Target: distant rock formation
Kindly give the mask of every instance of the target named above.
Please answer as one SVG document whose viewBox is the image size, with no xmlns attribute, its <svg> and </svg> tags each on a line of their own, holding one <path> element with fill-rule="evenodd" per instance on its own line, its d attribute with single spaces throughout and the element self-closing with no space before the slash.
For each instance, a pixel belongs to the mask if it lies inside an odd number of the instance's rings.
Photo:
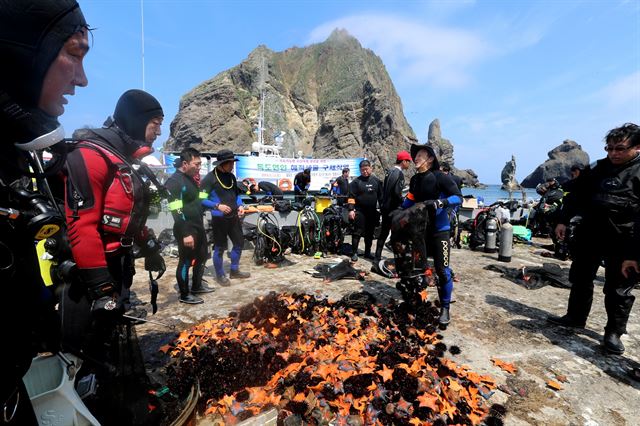
<svg viewBox="0 0 640 426">
<path fill-rule="evenodd" d="M 512 155 L 511 160 L 506 162 L 505 166 L 502 170 L 501 175 L 502 189 L 510 192 L 513 191 L 519 190 L 522 188 L 515 177 L 516 173 L 516 162 L 515 157 L 516 156 Z"/>
<path fill-rule="evenodd" d="M 562 144 L 548 152 L 548 159 L 523 180 L 522 186 L 528 188 L 534 188 L 540 183 L 544 182 L 548 179 L 555 178 L 561 183 L 570 179 L 570 169 L 573 165 L 586 166 L 589 164 L 589 157 L 587 153 L 582 150 L 581 146 L 574 141 L 570 140 L 565 140 Z"/>
<path fill-rule="evenodd" d="M 479 183 L 477 174 L 471 169 L 462 170 L 455 167 L 454 152 L 454 148 L 451 142 L 447 139 L 441 137 L 441 129 L 439 119 L 436 118 L 430 123 L 428 133 L 428 139 L 427 144 L 433 148 L 437 155 L 441 164 L 444 163 L 448 163 L 451 168 L 452 173 L 462 178 L 464 185 L 471 187 L 477 187 L 484 186 L 483 184 Z"/>
<path fill-rule="evenodd" d="M 393 166 L 397 151 L 405 150 L 417 140 L 403 113 L 401 101 L 380 58 L 343 30 L 335 30 L 326 41 L 303 48 L 293 47 L 281 52 L 275 52 L 262 45 L 257 48 L 240 64 L 195 87 L 181 99 L 178 113 L 171 124 L 171 135 L 165 146 L 165 150 L 179 150 L 187 146 L 192 146 L 202 151 L 216 151 L 223 147 L 239 152 L 249 151 L 256 140 L 255 130 L 259 111 L 261 91 L 265 92 L 265 141 L 272 141 L 276 134 L 285 131 L 282 155 L 290 158 L 300 151 L 306 156 L 335 158 L 368 157 L 373 163 L 375 173 L 382 178 L 384 169 Z"/>
</svg>

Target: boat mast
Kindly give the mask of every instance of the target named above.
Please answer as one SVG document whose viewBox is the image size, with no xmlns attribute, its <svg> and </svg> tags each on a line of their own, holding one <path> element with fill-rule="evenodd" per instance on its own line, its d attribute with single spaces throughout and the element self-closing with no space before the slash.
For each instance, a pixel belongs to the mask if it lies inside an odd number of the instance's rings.
<svg viewBox="0 0 640 426">
<path fill-rule="evenodd" d="M 265 85 L 265 60 L 263 55 L 261 59 L 260 76 L 260 105 L 258 119 L 258 142 L 261 146 L 264 142 L 264 119 Z"/>
<path fill-rule="evenodd" d="M 264 142 L 264 126 L 263 128 L 264 122 L 264 89 L 262 89 L 261 92 L 261 96 L 259 113 L 258 120 L 258 143 L 262 145 Z"/>
</svg>

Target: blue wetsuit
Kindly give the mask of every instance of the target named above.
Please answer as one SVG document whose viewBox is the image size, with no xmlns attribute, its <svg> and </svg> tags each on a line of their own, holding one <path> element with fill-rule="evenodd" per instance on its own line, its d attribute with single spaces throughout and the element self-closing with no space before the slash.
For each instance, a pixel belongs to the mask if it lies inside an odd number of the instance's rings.
<svg viewBox="0 0 640 426">
<path fill-rule="evenodd" d="M 223 253 L 227 248 L 227 238 L 231 239 L 233 246 L 230 253 L 231 271 L 239 271 L 239 265 L 243 243 L 242 225 L 237 213 L 238 207 L 243 205 L 235 176 L 231 173 L 222 172 L 216 168 L 205 176 L 201 183 L 201 190 L 209 195 L 202 201 L 202 205 L 211 211 L 212 218 L 211 222 L 214 240 L 213 262 L 217 277 L 221 277 L 225 275 L 223 267 Z M 221 204 L 231 207 L 231 213 L 226 215 L 217 208 Z"/>
<path fill-rule="evenodd" d="M 409 193 L 403 202 L 402 208 L 407 208 L 419 202 L 433 202 L 433 208 L 429 210 L 429 220 L 425 235 L 425 245 L 427 249 L 427 254 L 433 256 L 436 273 L 438 277 L 438 289 L 442 308 L 449 308 L 453 286 L 453 282 L 449 260 L 450 251 L 449 236 L 450 224 L 448 212 L 448 208 L 453 208 L 460 205 L 462 201 L 461 191 L 451 177 L 439 171 L 427 171 L 413 176 L 410 181 Z"/>
</svg>

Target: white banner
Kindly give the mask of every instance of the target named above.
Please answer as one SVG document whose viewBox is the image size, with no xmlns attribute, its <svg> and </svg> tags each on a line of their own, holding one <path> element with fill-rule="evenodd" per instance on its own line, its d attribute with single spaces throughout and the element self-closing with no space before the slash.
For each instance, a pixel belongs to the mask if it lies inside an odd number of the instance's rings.
<svg viewBox="0 0 640 426">
<path fill-rule="evenodd" d="M 246 178 L 254 180 L 255 182 L 266 181 L 274 183 L 284 190 L 293 190 L 293 183 L 295 175 L 307 168 L 311 169 L 311 177 L 310 190 L 318 190 L 324 187 L 329 188 L 329 181 L 340 176 L 344 168 L 350 168 L 350 176 L 355 177 L 359 176 L 359 170 L 358 165 L 364 158 L 338 159 L 306 159 L 246 156 L 248 157 L 238 157 L 235 169 L 237 180 L 241 181 Z"/>
</svg>

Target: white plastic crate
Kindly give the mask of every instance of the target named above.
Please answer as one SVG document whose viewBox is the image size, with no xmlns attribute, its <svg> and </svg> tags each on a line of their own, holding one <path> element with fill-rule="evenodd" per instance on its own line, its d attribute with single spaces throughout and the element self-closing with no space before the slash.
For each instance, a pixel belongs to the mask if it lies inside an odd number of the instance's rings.
<svg viewBox="0 0 640 426">
<path fill-rule="evenodd" d="M 88 425 L 99 426 L 99 423 L 86 407 L 75 390 L 73 377 L 69 378 L 66 365 L 59 356 L 39 356 L 34 359 L 30 368 L 23 380 L 35 411 L 39 424 L 44 426 L 54 424 L 60 426 L 84 426 Z M 64 354 L 76 367 L 76 373 L 81 363 L 79 359 L 69 354 Z"/>
</svg>

